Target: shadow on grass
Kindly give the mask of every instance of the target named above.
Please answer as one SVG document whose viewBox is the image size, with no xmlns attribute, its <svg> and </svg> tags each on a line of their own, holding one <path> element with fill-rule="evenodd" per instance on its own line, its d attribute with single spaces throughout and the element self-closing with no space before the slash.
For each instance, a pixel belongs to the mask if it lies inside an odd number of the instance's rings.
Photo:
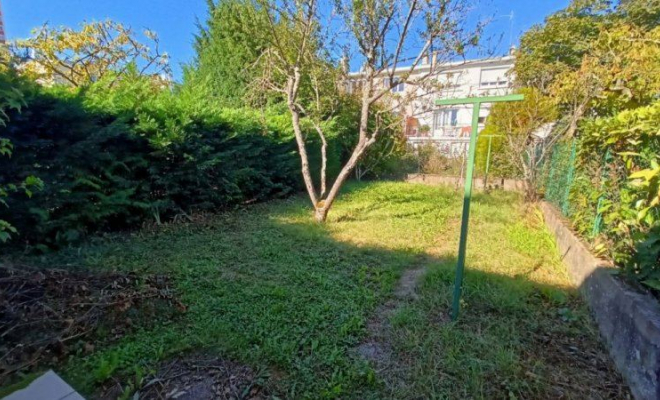
<svg viewBox="0 0 660 400">
<path fill-rule="evenodd" d="M 365 246 L 358 250 L 379 259 L 402 259 L 402 263 L 391 271 L 396 279 L 387 281 L 380 304 L 367 315 L 367 321 L 382 320 L 385 326 L 377 334 L 387 341 L 392 358 L 383 369 L 378 369 L 377 398 L 501 398 L 514 396 L 518 398 L 625 398 L 629 392 L 598 338 L 598 334 L 576 290 L 562 286 L 547 285 L 529 280 L 532 270 L 513 276 L 484 272 L 467 265 L 463 292 L 461 317 L 457 323 L 449 319 L 456 261 L 456 257 L 436 257 L 416 252 Z M 403 271 L 414 266 L 424 268 L 425 272 L 415 289 L 416 296 L 396 299 L 396 286 Z M 280 226 L 284 231 L 321 230 L 324 240 L 328 239 L 322 227 L 305 224 Z M 355 252 L 355 247 L 329 239 L 324 245 L 340 248 L 342 252 Z M 382 267 L 367 273 L 382 276 Z M 480 202 L 489 196 L 480 196 L 474 200 Z M 367 322 L 367 339 L 372 333 Z M 371 367 L 382 366 L 372 362 Z M 384 317 L 376 314 L 384 312 Z"/>
<path fill-rule="evenodd" d="M 455 262 L 453 257 L 435 257 L 423 251 L 393 247 L 362 245 L 336 239 L 336 231 L 352 221 L 341 218 L 353 211 L 350 204 L 336 211 L 335 223 L 326 226 L 313 223 L 303 201 L 291 200 L 255 206 L 248 212 L 233 212 L 186 225 L 168 226 L 157 232 L 108 242 L 82 250 L 71 259 L 79 263 L 142 273 L 163 273 L 170 276 L 188 310 L 183 320 L 138 332 L 96 350 L 92 355 L 74 357 L 59 370 L 79 389 L 91 394 L 112 375 L 132 391 L 144 385 L 159 363 L 185 353 L 201 351 L 252 366 L 266 392 L 286 398 L 620 398 L 627 391 L 611 364 L 585 309 L 574 290 L 531 281 L 527 275 L 512 276 L 484 272 L 467 264 L 462 315 L 457 323 L 448 321 Z M 375 318 L 384 322 L 380 334 L 391 350 L 392 363 L 382 370 L 358 356 L 356 349 L 373 335 L 370 323 Z M 404 271 L 412 266 L 426 269 L 412 295 L 396 299 L 397 285 Z M 384 218 L 377 212 L 360 219 L 371 226 Z M 349 186 L 347 201 L 368 189 Z M 392 303 L 384 319 L 377 315 L 388 301 Z M 476 196 L 475 202 L 490 202 L 490 198 Z"/>
</svg>

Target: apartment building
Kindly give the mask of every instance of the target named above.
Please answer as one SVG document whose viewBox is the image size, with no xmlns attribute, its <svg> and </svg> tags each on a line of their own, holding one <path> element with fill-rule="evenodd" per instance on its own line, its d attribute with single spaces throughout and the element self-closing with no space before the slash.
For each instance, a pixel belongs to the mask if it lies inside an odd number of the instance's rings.
<svg viewBox="0 0 660 400">
<path fill-rule="evenodd" d="M 510 94 L 512 89 L 512 78 L 510 72 L 514 63 L 514 57 L 509 55 L 503 57 L 469 60 L 438 65 L 432 65 L 427 59 L 415 68 L 413 73 L 392 88 L 387 100 L 393 105 L 393 109 L 403 114 L 405 122 L 405 133 L 409 144 L 414 147 L 429 143 L 434 145 L 443 153 L 451 157 L 462 156 L 467 151 L 471 129 L 472 113 L 472 106 L 435 106 L 434 102 L 438 99 L 501 95 Z M 349 91 L 359 88 L 361 72 L 349 73 Z M 484 103 L 479 116 L 479 127 L 481 130 L 490 110 L 490 105 Z M 410 72 L 410 66 L 395 68 L 394 79 Z M 389 85 L 389 78 L 383 78 L 382 85 Z"/>
</svg>

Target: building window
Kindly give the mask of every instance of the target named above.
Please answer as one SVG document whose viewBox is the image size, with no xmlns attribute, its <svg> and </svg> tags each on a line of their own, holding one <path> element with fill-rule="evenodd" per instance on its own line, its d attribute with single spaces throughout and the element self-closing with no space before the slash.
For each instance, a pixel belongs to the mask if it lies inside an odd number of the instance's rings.
<svg viewBox="0 0 660 400">
<path fill-rule="evenodd" d="M 434 116 L 434 125 L 436 129 L 440 128 L 453 127 L 457 126 L 458 118 L 458 109 L 441 109 L 435 111 Z"/>
<path fill-rule="evenodd" d="M 393 86 L 392 91 L 394 93 L 399 93 L 404 91 L 405 87 L 404 83 L 399 80 L 398 78 L 394 78 L 394 82 L 395 86 Z"/>
<path fill-rule="evenodd" d="M 498 68 L 496 69 L 482 69 L 480 77 L 480 88 L 489 88 L 504 87 L 508 85 L 508 80 L 506 76 L 508 69 L 506 68 Z"/>
<path fill-rule="evenodd" d="M 486 117 L 484 116 L 480 116 L 478 119 L 478 123 L 480 124 L 484 124 L 486 120 Z"/>
<path fill-rule="evenodd" d="M 460 87 L 460 83 L 459 83 L 462 74 L 460 72 L 456 73 L 450 73 L 452 72 L 445 74 L 441 75 L 440 80 L 440 82 L 443 87 L 444 88 L 448 89 L 452 89 Z"/>
<path fill-rule="evenodd" d="M 394 93 L 399 93 L 404 92 L 405 86 L 404 82 L 400 82 L 398 78 L 394 77 L 394 86 L 390 90 Z M 383 85 L 384 87 L 388 87 L 390 86 L 390 82 L 389 78 L 384 78 L 383 81 Z"/>
</svg>

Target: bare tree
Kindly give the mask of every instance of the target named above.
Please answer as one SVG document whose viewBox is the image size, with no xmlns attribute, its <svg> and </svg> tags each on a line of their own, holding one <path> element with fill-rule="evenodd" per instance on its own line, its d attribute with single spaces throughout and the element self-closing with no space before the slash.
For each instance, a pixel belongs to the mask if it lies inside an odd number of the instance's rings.
<svg viewBox="0 0 660 400">
<path fill-rule="evenodd" d="M 538 180 L 538 174 L 543 164 L 557 141 L 566 136 L 571 127 L 572 121 L 564 121 L 560 124 L 555 123 L 558 117 L 557 108 L 551 99 L 545 96 L 537 89 L 526 88 L 520 91 L 526 96 L 522 102 L 501 103 L 494 105 L 486 126 L 496 133 L 505 137 L 502 156 L 504 162 L 509 163 L 522 175 L 525 187 L 525 196 L 527 201 L 533 201 L 537 200 Z"/>
<path fill-rule="evenodd" d="M 479 24 L 469 27 L 466 21 L 469 9 L 465 0 L 371 0 L 361 1 L 343 0 L 329 1 L 322 4 L 316 0 L 283 0 L 276 2 L 257 0 L 268 15 L 270 26 L 267 33 L 270 45 L 257 63 L 263 72 L 254 87 L 259 90 L 265 89 L 283 96 L 290 112 L 301 161 L 302 173 L 308 194 L 315 208 L 316 221 L 324 222 L 341 188 L 365 153 L 377 140 L 392 119 L 383 118 L 384 114 L 403 107 L 418 98 L 429 95 L 430 78 L 438 75 L 447 62 L 463 57 L 467 49 L 476 45 L 481 29 Z M 331 185 L 326 182 L 326 140 L 322 121 L 332 115 L 332 101 L 325 101 L 349 81 L 353 81 L 359 104 L 359 122 L 357 128 L 357 141 L 347 161 Z M 305 136 L 301 121 L 307 116 L 321 140 L 322 163 L 319 191 L 315 186 L 310 170 Z M 335 67 L 332 55 L 353 54 L 362 64 L 360 74 L 342 77 L 340 68 Z M 389 101 L 392 107 L 374 107 L 380 103 L 387 102 L 393 88 L 402 83 L 417 88 L 408 94 Z M 407 67 L 401 68 L 402 63 L 410 63 Z"/>
</svg>

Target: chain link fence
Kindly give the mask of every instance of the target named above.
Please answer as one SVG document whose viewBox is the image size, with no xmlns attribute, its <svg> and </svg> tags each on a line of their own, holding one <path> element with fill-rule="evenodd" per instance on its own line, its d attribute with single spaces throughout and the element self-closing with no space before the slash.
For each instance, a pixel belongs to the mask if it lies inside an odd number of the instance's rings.
<svg viewBox="0 0 660 400">
<path fill-rule="evenodd" d="M 578 230 L 582 233 L 592 238 L 597 236 L 603 229 L 603 219 L 600 211 L 606 198 L 607 187 L 611 186 L 611 158 L 609 150 L 604 154 L 591 154 L 585 163 L 585 155 L 581 153 L 581 144 L 579 139 L 574 138 L 569 140 L 559 142 L 554 145 L 549 156 L 541 167 L 539 183 L 539 191 L 544 199 L 553 204 L 561 211 L 564 216 L 580 223 Z"/>
<path fill-rule="evenodd" d="M 573 140 L 568 142 L 560 142 L 556 144 L 551 151 L 551 155 L 546 160 L 542 167 L 541 177 L 540 181 L 541 185 L 540 190 L 546 200 L 550 202 L 560 209 L 565 216 L 570 217 L 572 209 L 570 202 L 570 191 L 573 185 L 575 176 L 575 160 L 577 152 L 577 141 Z"/>
</svg>

